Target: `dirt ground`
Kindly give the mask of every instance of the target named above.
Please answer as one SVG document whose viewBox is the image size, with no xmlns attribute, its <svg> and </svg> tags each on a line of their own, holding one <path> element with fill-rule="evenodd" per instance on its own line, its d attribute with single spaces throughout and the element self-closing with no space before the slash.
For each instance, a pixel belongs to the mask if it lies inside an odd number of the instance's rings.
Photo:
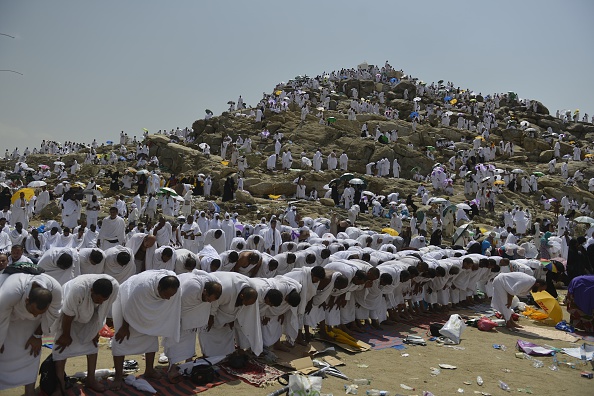
<svg viewBox="0 0 594 396">
<path fill-rule="evenodd" d="M 468 327 L 464 332 L 460 346 L 465 350 L 458 350 L 441 346 L 435 342 L 428 341 L 427 346 L 408 346 L 403 351 L 390 348 L 351 354 L 338 349 L 335 355 L 347 364 L 339 369 L 350 378 L 371 378 L 371 386 L 359 386 L 358 395 L 364 395 L 366 390 L 373 388 L 390 391 L 390 395 L 422 395 L 423 391 L 429 391 L 436 395 L 454 395 L 463 390 L 465 394 L 489 394 L 496 395 L 505 393 L 499 387 L 500 380 L 508 384 L 513 393 L 531 393 L 535 395 L 592 395 L 594 381 L 580 377 L 580 370 L 592 370 L 592 366 L 578 366 L 574 370 L 562 364 L 559 371 L 551 371 L 552 357 L 541 357 L 545 367 L 536 368 L 527 360 L 516 358 L 515 344 L 519 338 L 541 345 L 548 345 L 559 348 L 579 346 L 579 338 L 574 343 L 569 341 L 572 337 L 566 335 L 563 341 L 540 336 L 526 336 L 499 328 L 496 332 L 482 332 L 475 328 Z M 207 395 L 265 395 L 281 387 L 256 388 L 238 380 L 207 390 Z M 323 380 L 322 394 L 345 395 L 344 385 L 350 381 L 329 377 Z M 98 368 L 111 368 L 113 364 L 109 348 L 105 344 L 100 347 Z M 67 374 L 86 370 L 86 361 L 84 357 L 68 359 L 66 370 Z M 528 329 L 545 328 L 563 338 L 563 333 L 523 318 L 519 321 Z M 436 368 L 440 363 L 457 366 L 454 370 L 442 369 L 440 374 L 432 377 L 430 368 Z M 22 388 L 2 392 L 3 396 L 22 395 Z M 143 356 L 128 356 L 127 359 L 136 359 L 140 364 L 141 373 L 144 367 Z M 559 354 L 559 360 L 577 361 L 567 355 Z M 492 344 L 504 344 L 508 350 L 494 349 Z M 402 389 L 399 384 L 404 384 L 416 389 L 411 391 Z M 482 377 L 484 383 L 481 387 L 476 383 L 477 376 Z M 42 360 L 48 355 L 49 349 L 43 348 Z M 395 329 L 409 330 L 402 324 L 397 324 Z M 368 365 L 364 369 L 357 365 Z M 462 314 L 472 314 L 463 310 Z"/>
</svg>

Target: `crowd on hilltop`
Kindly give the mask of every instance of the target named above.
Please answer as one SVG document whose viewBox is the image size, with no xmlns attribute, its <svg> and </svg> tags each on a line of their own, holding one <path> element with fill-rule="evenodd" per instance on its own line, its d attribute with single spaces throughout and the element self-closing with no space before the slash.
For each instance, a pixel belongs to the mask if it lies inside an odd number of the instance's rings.
<svg viewBox="0 0 594 396">
<path fill-rule="evenodd" d="M 368 66 L 325 73 L 315 78 L 301 77 L 278 85 L 254 107 L 247 107 L 241 97 L 228 108 L 235 116 L 251 119 L 263 128 L 252 136 L 226 134 L 213 152 L 206 142 L 199 145 L 205 157 L 217 154 L 238 172 L 225 180 L 219 199 L 213 195 L 214 176 L 195 172 L 178 175 L 166 171 L 149 146 L 147 130 L 139 141 L 122 131 L 118 142 L 84 144 L 43 141 L 39 149 L 6 151 L 4 169 L 0 173 L 0 357 L 0 390 L 24 385 L 27 395 L 32 395 L 40 360 L 41 337 L 51 335 L 54 340 L 52 355 L 62 391 L 66 358 L 87 355 L 89 373 L 96 369 L 99 333 L 107 322 L 114 330 L 111 351 L 116 371 L 113 389 L 122 388 L 125 355 L 146 353 L 146 379 L 160 377 L 154 365 L 160 337 L 165 352 L 158 360 L 170 363 L 169 380 L 180 380 L 179 364 L 196 355 L 196 344 L 213 363 L 241 349 L 257 355 L 311 341 L 312 332 L 347 343 L 367 326 L 379 329 L 414 316 L 453 310 L 481 301 L 490 302 L 511 329 L 518 326 L 513 314 L 512 296 L 545 290 L 556 298 L 559 281 L 569 285 L 567 308 L 576 327 L 592 332 L 591 293 L 583 295 L 581 285 L 594 283 L 594 220 L 587 202 L 565 195 L 560 201 L 541 195 L 539 200 L 550 215 L 538 217 L 519 205 L 499 209 L 497 196 L 508 191 L 539 196 L 538 173 L 528 169 L 500 169 L 494 162 L 515 155 L 512 141 L 494 142 L 492 131 L 501 127 L 535 133 L 522 119 L 497 113 L 503 102 L 536 114 L 540 104 L 509 93 L 484 96 L 441 82 L 428 85 L 386 64 L 382 67 Z M 419 183 L 415 194 L 398 191 L 403 171 L 398 159 L 383 158 L 366 166 L 365 180 L 349 173 L 349 158 L 346 152 L 291 153 L 288 139 L 279 131 L 271 133 L 262 122 L 270 112 L 297 111 L 302 124 L 312 122 L 332 125 L 339 116 L 356 123 L 358 113 L 383 115 L 388 120 L 408 120 L 396 126 L 415 131 L 418 125 L 433 122 L 465 133 L 462 143 L 444 138 L 421 150 L 432 161 L 453 147 L 455 154 L 426 173 L 406 171 Z M 246 171 L 260 164 L 247 164 L 256 142 L 270 142 L 271 151 L 261 172 L 286 172 L 293 167 L 315 172 L 342 170 L 342 178 L 330 180 L 324 194 L 307 185 L 307 174 L 295 179 L 295 199 L 315 201 L 325 197 L 346 210 L 345 217 L 308 217 L 291 203 L 284 211 L 252 223 L 221 208 L 240 191 L 250 193 L 242 184 Z M 585 180 L 585 167 L 594 153 L 589 142 L 573 142 L 573 154 L 563 157 L 560 146 L 566 135 L 552 129 L 546 132 L 554 152 L 548 173 L 558 174 L 569 183 L 594 192 L 594 179 Z M 391 106 L 384 91 L 374 91 L 361 100 L 358 90 L 347 85 L 352 80 L 370 80 L 394 87 L 409 81 L 415 88 L 401 93 L 404 101 L 412 102 L 410 114 Z M 360 139 L 372 139 L 384 144 L 401 144 L 402 131 L 361 122 Z M 192 128 L 177 128 L 160 133 L 179 143 L 197 143 Z M 473 220 L 498 209 L 501 214 L 500 226 L 489 229 L 473 225 Z M 373 231 L 358 225 L 361 212 L 383 219 L 390 227 Z M 370 191 L 365 188 L 371 178 L 394 178 L 392 191 Z M 349 108 L 341 114 L 331 109 L 337 91 L 348 98 Z M 455 182 L 464 186 L 465 201 L 451 202 Z M 579 122 L 579 114 L 558 113 L 565 123 Z M 98 392 L 105 389 L 90 375 L 86 385 Z M 88 165 L 100 166 L 92 177 L 82 171 Z M 85 153 L 82 163 L 64 156 Z M 569 175 L 569 163 L 579 163 L 579 169 Z M 53 207 L 60 213 L 47 220 L 48 210 Z M 30 166 L 32 156 L 45 162 Z M 35 228 L 32 223 L 43 217 L 45 222 Z"/>
</svg>

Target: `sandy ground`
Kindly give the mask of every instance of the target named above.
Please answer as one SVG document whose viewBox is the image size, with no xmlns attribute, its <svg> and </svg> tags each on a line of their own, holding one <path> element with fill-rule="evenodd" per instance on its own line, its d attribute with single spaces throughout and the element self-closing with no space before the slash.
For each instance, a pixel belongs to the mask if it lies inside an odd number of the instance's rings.
<svg viewBox="0 0 594 396">
<path fill-rule="evenodd" d="M 482 332 L 475 328 L 466 328 L 460 345 L 464 350 L 446 348 L 430 340 L 427 346 L 407 346 L 406 350 L 386 349 L 353 354 L 338 350 L 335 356 L 347 363 L 339 369 L 351 378 L 366 378 L 372 381 L 371 386 L 361 386 L 357 394 L 364 395 L 367 389 L 375 388 L 390 391 L 390 395 L 421 395 L 423 391 L 429 391 L 436 395 L 455 395 L 463 388 L 465 394 L 486 393 L 496 395 L 505 393 L 499 388 L 499 380 L 508 384 L 513 393 L 531 393 L 535 395 L 586 395 L 593 394 L 594 381 L 580 377 L 580 369 L 593 370 L 590 366 L 579 366 L 576 370 L 563 365 L 558 372 L 548 368 L 552 363 L 552 357 L 539 358 L 545 363 L 543 368 L 534 368 L 530 361 L 516 358 L 515 343 L 520 337 L 540 345 L 545 344 L 560 348 L 578 346 L 579 342 L 562 341 L 543 337 L 526 337 L 498 328 L 497 332 Z M 257 388 L 239 381 L 234 381 L 206 391 L 210 395 L 265 395 L 280 387 Z M 322 394 L 345 395 L 344 386 L 350 382 L 329 376 L 323 382 Z M 66 370 L 68 374 L 87 370 L 84 356 L 68 360 Z M 113 364 L 111 354 L 107 345 L 101 345 L 98 368 L 111 368 Z M 439 375 L 431 376 L 431 368 L 440 364 L 449 364 L 458 367 L 453 370 L 442 369 Z M 22 388 L 2 392 L 3 396 L 13 396 L 22 394 Z M 135 359 L 140 363 L 141 373 L 144 367 L 143 356 L 130 356 L 126 359 Z M 529 326 L 539 326 L 534 322 L 523 318 L 519 323 Z M 493 349 L 493 344 L 502 344 L 508 347 L 506 351 Z M 568 355 L 559 354 L 559 360 L 576 361 Z M 476 377 L 480 375 L 485 383 L 481 386 L 477 386 Z M 400 383 L 413 387 L 414 391 L 401 389 Z M 43 348 L 43 358 L 49 354 L 48 348 Z M 396 329 L 407 329 L 403 324 L 397 324 Z M 366 369 L 357 366 L 362 364 L 369 365 Z M 460 312 L 467 315 L 471 312 Z"/>
</svg>

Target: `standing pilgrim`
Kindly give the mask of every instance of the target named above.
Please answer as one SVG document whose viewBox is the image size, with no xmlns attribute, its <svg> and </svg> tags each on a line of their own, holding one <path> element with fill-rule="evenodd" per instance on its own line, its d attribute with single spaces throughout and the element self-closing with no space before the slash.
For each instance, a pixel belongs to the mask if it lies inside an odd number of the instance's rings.
<svg viewBox="0 0 594 396">
<path fill-rule="evenodd" d="M 175 342 L 179 342 L 180 327 L 181 293 L 178 293 L 180 283 L 174 272 L 165 270 L 153 270 L 134 275 L 120 285 L 119 293 L 113 305 L 113 319 L 116 331 L 112 345 L 112 349 L 115 371 L 115 378 L 111 388 L 115 390 L 121 389 L 123 380 L 123 366 L 126 355 L 145 354 L 146 366 L 144 378 L 160 379 L 161 374 L 154 369 L 154 362 L 155 354 L 159 348 L 159 336 L 172 338 Z"/>
<path fill-rule="evenodd" d="M 103 327 L 109 310 L 118 293 L 119 283 L 109 275 L 101 274 L 80 275 L 80 276 L 64 284 L 62 306 L 59 317 L 52 326 L 52 331 L 55 335 L 54 347 L 52 351 L 52 357 L 55 362 L 56 373 L 62 394 L 67 394 L 64 379 L 66 358 L 87 355 L 87 373 L 95 373 L 98 353 L 99 330 Z M 89 375 L 86 380 L 86 386 L 97 392 L 105 391 L 104 386 L 97 382 L 94 375 Z"/>
<path fill-rule="evenodd" d="M 0 391 L 24 385 L 25 389 L 25 396 L 35 396 L 35 384 L 41 355 L 42 339 L 43 334 L 49 334 L 51 326 L 57 318 L 62 300 L 62 288 L 56 280 L 45 274 L 38 275 L 18 274 L 0 276 L 0 340 Z"/>
</svg>

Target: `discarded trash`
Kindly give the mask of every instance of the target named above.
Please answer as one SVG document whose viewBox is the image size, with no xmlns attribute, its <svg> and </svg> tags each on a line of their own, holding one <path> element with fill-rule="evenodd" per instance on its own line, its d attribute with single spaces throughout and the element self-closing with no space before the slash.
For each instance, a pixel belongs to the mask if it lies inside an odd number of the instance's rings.
<svg viewBox="0 0 594 396">
<path fill-rule="evenodd" d="M 521 393 L 523 392 L 528 394 L 532 394 L 533 393 L 531 389 L 529 388 L 518 388 L 517 391 Z"/>
<path fill-rule="evenodd" d="M 484 383 L 483 379 L 479 376 L 478 375 L 476 381 L 479 386 L 482 386 Z"/>
<path fill-rule="evenodd" d="M 367 368 L 370 367 L 366 364 L 357 364 L 357 367 L 360 368 Z"/>
<path fill-rule="evenodd" d="M 446 364 L 439 364 L 439 367 L 443 369 L 452 369 L 452 370 L 457 368 L 457 367 L 452 365 Z"/>
<path fill-rule="evenodd" d="M 371 389 L 366 391 L 366 395 L 371 396 L 389 396 L 389 391 L 373 389 Z"/>
<path fill-rule="evenodd" d="M 592 379 L 594 377 L 594 373 L 586 371 L 582 371 L 580 374 L 582 378 L 583 377 L 585 378 Z"/>
<path fill-rule="evenodd" d="M 499 380 L 499 386 L 502 390 L 506 391 L 511 392 L 511 390 L 509 386 L 505 383 L 503 381 Z"/>
<path fill-rule="evenodd" d="M 460 393 L 464 393 L 464 389 L 460 388 L 458 388 L 457 392 Z"/>
<path fill-rule="evenodd" d="M 413 345 L 427 346 L 425 339 L 419 336 L 409 335 L 402 341 L 406 344 Z"/>
<path fill-rule="evenodd" d="M 505 345 L 501 344 L 493 344 L 493 348 L 496 349 L 503 350 L 501 351 L 506 351 L 507 349 Z"/>
<path fill-rule="evenodd" d="M 510 373 L 512 371 L 509 369 L 505 368 L 501 370 L 503 371 L 502 372 L 506 373 Z"/>
<path fill-rule="evenodd" d="M 359 385 L 369 385 L 371 384 L 371 380 L 369 379 L 360 378 L 358 379 L 354 379 L 353 382 L 354 384 Z"/>
<path fill-rule="evenodd" d="M 405 390 L 415 390 L 415 388 L 408 386 L 404 384 L 400 384 L 400 387 Z"/>
<path fill-rule="evenodd" d="M 437 368 L 431 367 L 430 370 L 431 370 L 430 373 L 432 376 L 436 376 L 440 374 L 441 372 L 441 370 Z"/>
<path fill-rule="evenodd" d="M 351 394 L 356 395 L 358 392 L 358 385 L 352 384 L 348 384 L 350 385 L 344 385 L 346 395 L 347 394 Z"/>
<path fill-rule="evenodd" d="M 516 358 L 523 359 L 524 359 L 524 353 L 522 352 L 518 352 L 516 353 L 515 354 Z"/>
<path fill-rule="evenodd" d="M 457 350 L 465 350 L 465 347 L 458 346 L 454 345 L 443 345 L 443 347 L 449 348 Z"/>
<path fill-rule="evenodd" d="M 404 353 L 400 355 L 403 357 L 407 357 L 411 356 L 407 353 Z"/>
<path fill-rule="evenodd" d="M 468 381 L 467 381 L 462 382 L 466 385 L 472 385 L 472 382 Z"/>
</svg>

